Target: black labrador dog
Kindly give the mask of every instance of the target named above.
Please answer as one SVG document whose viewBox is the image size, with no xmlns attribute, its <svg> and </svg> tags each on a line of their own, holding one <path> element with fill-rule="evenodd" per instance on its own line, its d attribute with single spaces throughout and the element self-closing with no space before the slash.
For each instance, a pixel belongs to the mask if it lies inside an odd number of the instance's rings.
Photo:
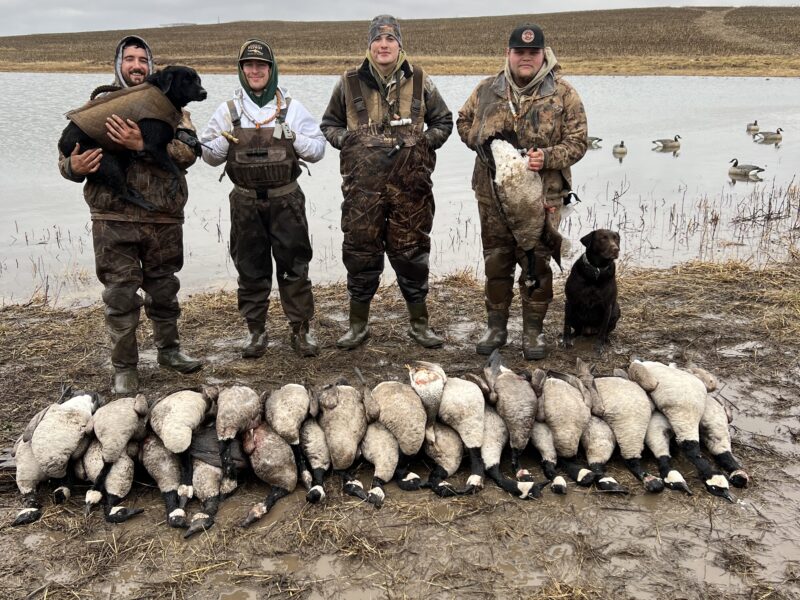
<svg viewBox="0 0 800 600">
<path fill-rule="evenodd" d="M 171 103 L 179 113 L 189 102 L 206 100 L 207 92 L 202 86 L 200 78 L 194 69 L 182 66 L 169 66 L 149 76 L 144 81 L 159 89 Z M 118 197 L 149 210 L 157 208 L 146 200 L 139 191 L 127 187 L 126 180 L 127 170 L 133 155 L 130 151 L 123 150 L 114 152 L 104 151 L 99 170 L 87 176 L 89 181 L 106 185 L 112 189 Z M 170 158 L 167 149 L 169 142 L 175 138 L 176 133 L 171 124 L 163 120 L 152 118 L 143 118 L 138 121 L 144 144 L 144 152 L 150 155 L 156 166 L 174 175 L 173 193 L 177 193 L 180 171 Z M 59 149 L 64 156 L 69 156 L 78 142 L 83 151 L 103 145 L 78 127 L 78 125 L 71 120 L 64 130 L 58 144 Z"/>
<path fill-rule="evenodd" d="M 586 247 L 586 251 L 573 265 L 565 285 L 565 309 L 563 341 L 565 347 L 573 347 L 573 335 L 597 335 L 597 347 L 600 351 L 608 342 L 609 334 L 614 330 L 621 313 L 617 298 L 617 285 L 615 277 L 615 260 L 619 255 L 620 236 L 617 232 L 606 229 L 598 229 L 584 236 L 580 241 Z"/>
</svg>

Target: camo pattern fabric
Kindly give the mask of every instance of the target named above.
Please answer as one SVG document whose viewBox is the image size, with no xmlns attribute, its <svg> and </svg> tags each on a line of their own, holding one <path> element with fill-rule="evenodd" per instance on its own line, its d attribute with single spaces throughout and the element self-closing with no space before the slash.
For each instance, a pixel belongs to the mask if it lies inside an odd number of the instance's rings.
<svg viewBox="0 0 800 600">
<path fill-rule="evenodd" d="M 275 261 L 275 269 L 281 303 L 286 316 L 292 324 L 311 320 L 314 314 L 314 302 L 312 292 L 312 284 L 308 276 L 312 252 L 305 209 L 305 196 L 298 187 L 294 192 L 272 198 L 259 199 L 239 193 L 234 189 L 230 195 L 231 230 L 230 235 L 230 253 L 238 273 L 238 310 L 249 325 L 263 325 L 266 319 L 273 274 L 272 257 Z"/>
<path fill-rule="evenodd" d="M 182 172 L 176 187 L 173 175 L 157 167 L 145 156 L 131 160 L 127 173 L 127 183 L 129 187 L 138 190 L 144 198 L 156 206 L 157 211 L 149 211 L 118 198 L 107 186 L 86 182 L 84 186 L 84 196 L 93 220 L 105 220 L 158 223 L 183 223 L 183 210 L 188 198 L 188 188 L 185 176 L 186 169 L 195 162 L 196 157 L 192 149 L 182 142 L 174 140 L 168 146 L 169 155 Z M 77 182 L 84 181 L 83 177 L 74 175 L 71 171 L 69 157 L 59 153 L 59 169 L 63 177 Z M 189 112 L 184 110 L 179 127 L 195 131 Z"/>
<path fill-rule="evenodd" d="M 180 286 L 176 273 L 183 267 L 183 247 L 182 224 L 134 223 L 121 221 L 95 220 L 92 225 L 96 273 L 104 287 L 102 298 L 106 306 L 105 312 L 108 329 L 112 339 L 112 362 L 116 368 L 135 366 L 138 361 L 135 332 L 139 321 L 140 307 L 144 305 L 147 316 L 155 322 L 174 323 L 181 314 L 177 297 Z M 144 300 L 137 292 L 140 287 L 144 292 Z"/>
</svg>

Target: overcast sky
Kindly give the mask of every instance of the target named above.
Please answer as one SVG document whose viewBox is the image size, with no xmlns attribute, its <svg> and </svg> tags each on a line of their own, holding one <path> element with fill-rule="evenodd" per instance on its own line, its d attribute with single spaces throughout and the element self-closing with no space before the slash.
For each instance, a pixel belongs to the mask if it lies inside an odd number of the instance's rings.
<svg viewBox="0 0 800 600">
<path fill-rule="evenodd" d="M 247 20 L 286 20 L 297 21 L 368 20 L 380 12 L 389 12 L 399 19 L 456 17 L 569 11 L 664 6 L 731 6 L 732 1 L 694 0 L 673 3 L 666 0 L 624 0 L 616 2 L 605 0 L 515 0 L 457 0 L 451 3 L 428 0 L 401 0 L 380 4 L 363 0 L 253 0 L 226 2 L 217 0 L 119 0 L 112 2 L 93 0 L 0 0 L 0 36 L 46 33 L 127 29 L 132 30 L 178 23 L 211 24 L 219 22 Z M 800 2 L 749 0 L 746 5 L 800 6 Z"/>
</svg>

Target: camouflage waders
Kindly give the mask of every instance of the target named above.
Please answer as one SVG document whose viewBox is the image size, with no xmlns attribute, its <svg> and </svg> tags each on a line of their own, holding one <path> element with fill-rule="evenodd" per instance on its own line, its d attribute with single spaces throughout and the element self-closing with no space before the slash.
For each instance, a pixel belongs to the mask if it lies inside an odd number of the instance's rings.
<svg viewBox="0 0 800 600">
<path fill-rule="evenodd" d="M 348 273 L 347 287 L 353 302 L 369 303 L 377 290 L 384 265 L 384 251 L 396 273 L 398 284 L 406 301 L 414 304 L 424 302 L 428 291 L 430 239 L 434 213 L 431 174 L 435 165 L 435 156 L 423 134 L 423 121 L 419 102 L 422 92 L 422 70 L 416 69 L 414 75 L 411 110 L 410 124 L 395 126 L 369 123 L 366 109 L 358 111 L 359 123 L 357 130 L 348 133 L 340 154 L 343 197 L 341 226 L 344 236 L 343 261 Z M 362 105 L 360 82 L 352 70 L 347 77 L 351 96 L 357 107 Z"/>
<path fill-rule="evenodd" d="M 235 186 L 229 197 L 231 218 L 230 253 L 238 273 L 238 310 L 248 325 L 249 339 L 242 352 L 245 358 L 262 356 L 267 348 L 266 320 L 272 283 L 274 257 L 280 298 L 284 312 L 292 326 L 292 345 L 299 354 L 309 357 L 318 354 L 319 349 L 310 332 L 309 323 L 314 314 L 312 287 L 308 274 L 312 252 L 305 209 L 305 197 L 296 180 L 301 171 L 291 138 L 275 137 L 275 127 L 242 128 L 235 104 L 230 100 L 228 104 L 234 123 L 232 135 L 239 139 L 239 144 L 231 144 L 225 169 Z M 276 126 L 281 127 L 286 114 L 287 104 L 276 119 Z"/>
<path fill-rule="evenodd" d="M 178 351 L 179 341 L 176 323 L 180 313 L 177 295 L 180 285 L 176 274 L 183 266 L 182 224 L 138 223 L 122 221 L 93 221 L 92 227 L 97 277 L 104 286 L 102 297 L 106 307 L 105 311 L 106 323 L 112 342 L 111 361 L 117 371 L 135 372 L 138 361 L 136 330 L 140 317 L 140 308 L 144 304 L 145 312 L 153 322 L 155 342 L 161 364 L 163 351 Z M 140 287 L 144 292 L 144 300 L 137 292 Z M 200 362 L 192 361 L 197 364 L 191 371 L 201 367 Z"/>
</svg>

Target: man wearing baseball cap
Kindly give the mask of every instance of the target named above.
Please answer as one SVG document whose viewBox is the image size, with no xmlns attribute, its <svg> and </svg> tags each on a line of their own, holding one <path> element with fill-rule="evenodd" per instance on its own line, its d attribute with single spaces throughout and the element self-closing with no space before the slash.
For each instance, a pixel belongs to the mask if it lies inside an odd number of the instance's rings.
<svg viewBox="0 0 800 600">
<path fill-rule="evenodd" d="M 346 72 L 337 83 L 322 119 L 321 128 L 330 144 L 339 150 L 343 197 L 341 227 L 344 235 L 342 258 L 347 271 L 347 286 L 349 297 L 349 329 L 336 343 L 342 349 L 355 349 L 367 339 L 370 304 L 377 290 L 387 255 L 397 277 L 398 286 L 406 302 L 410 318 L 408 334 L 416 343 L 428 348 L 440 347 L 444 342 L 429 326 L 426 298 L 428 292 L 430 240 L 434 211 L 431 176 L 435 163 L 435 154 L 452 132 L 452 114 L 428 75 L 407 60 L 399 24 L 391 15 L 378 15 L 370 22 L 366 57 L 361 65 Z"/>
<path fill-rule="evenodd" d="M 514 275 L 517 263 L 523 269 L 519 281 L 523 323 L 522 348 L 525 360 L 541 359 L 547 355 L 542 331 L 544 318 L 553 295 L 550 260 L 556 247 L 557 234 L 544 236 L 534 249 L 533 275 L 541 284 L 530 292 L 524 282 L 529 260 L 516 241 L 502 211 L 493 186 L 493 167 L 488 143 L 495 138 L 504 138 L 520 149 L 527 149 L 528 168 L 541 176 L 548 222 L 544 231 L 556 232 L 560 221 L 560 210 L 572 186 L 570 167 L 582 158 L 587 148 L 587 123 L 585 111 L 578 93 L 560 74 L 561 68 L 540 27 L 529 23 L 516 27 L 509 37 L 504 70 L 480 82 L 459 112 L 457 128 L 462 141 L 477 153 L 472 181 L 479 209 L 486 278 L 485 297 L 487 312 L 487 329 L 476 345 L 476 352 L 487 355 L 507 343 L 507 324 L 513 292 Z"/>
<path fill-rule="evenodd" d="M 281 304 L 291 326 L 291 345 L 300 356 L 310 357 L 319 354 L 319 347 L 310 329 L 314 306 L 309 270 L 312 251 L 305 209 L 305 197 L 297 182 L 301 172 L 300 161 L 317 162 L 324 156 L 325 140 L 317 123 L 305 107 L 284 88 L 279 86 L 277 63 L 269 43 L 253 37 L 241 46 L 238 56 L 239 87 L 231 99 L 218 107 L 201 136 L 206 145 L 203 150 L 203 159 L 213 166 L 225 163 L 225 172 L 235 186 L 229 195 L 231 216 L 230 253 L 238 273 L 238 308 L 247 325 L 248 333 L 242 352 L 243 358 L 258 358 L 266 354 L 268 339 L 266 320 L 273 275 L 273 257 Z"/>
</svg>

